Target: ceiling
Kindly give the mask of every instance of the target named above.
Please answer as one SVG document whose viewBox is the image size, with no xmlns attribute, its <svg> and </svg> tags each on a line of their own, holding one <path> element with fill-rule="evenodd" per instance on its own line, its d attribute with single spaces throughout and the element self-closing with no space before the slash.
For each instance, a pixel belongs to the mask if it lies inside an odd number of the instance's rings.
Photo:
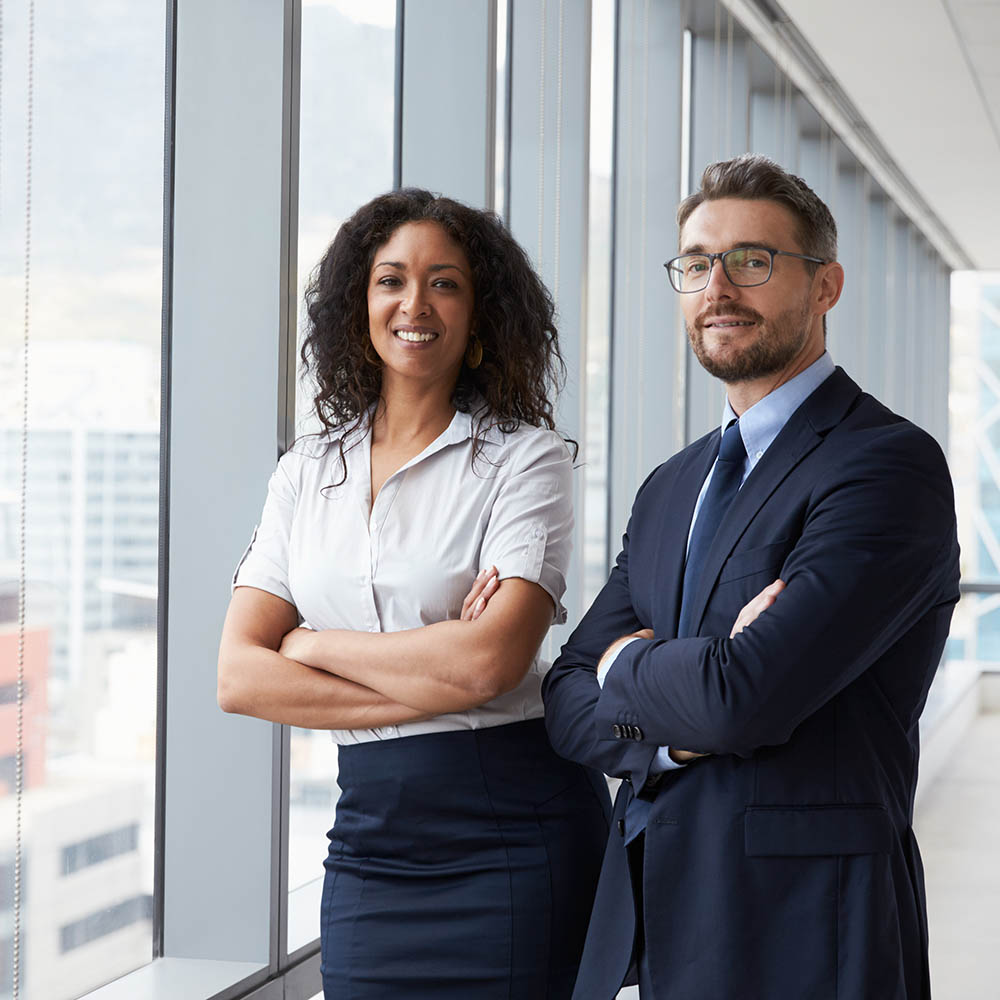
<svg viewBox="0 0 1000 1000">
<path fill-rule="evenodd" d="M 826 66 L 903 173 L 977 269 L 1000 269 L 1000 0 L 781 0 L 782 10 Z"/>
</svg>

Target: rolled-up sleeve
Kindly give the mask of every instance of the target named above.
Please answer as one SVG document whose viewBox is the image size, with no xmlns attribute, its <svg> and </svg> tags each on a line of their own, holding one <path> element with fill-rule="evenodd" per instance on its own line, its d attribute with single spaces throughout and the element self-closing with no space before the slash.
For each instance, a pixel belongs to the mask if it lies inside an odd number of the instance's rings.
<svg viewBox="0 0 1000 1000">
<path fill-rule="evenodd" d="M 288 578 L 289 547 L 292 519 L 295 506 L 296 490 L 291 474 L 292 455 L 286 454 L 280 461 L 269 482 L 267 498 L 258 524 L 233 576 L 232 587 L 248 586 L 266 591 L 294 605 Z"/>
<path fill-rule="evenodd" d="M 566 444 L 555 432 L 537 431 L 528 435 L 511 457 L 509 473 L 493 504 L 481 551 L 481 567 L 496 565 L 500 578 L 517 577 L 539 584 L 552 598 L 555 607 L 554 622 L 566 621 L 566 611 L 561 602 L 566 586 L 566 577 L 572 549 L 573 515 L 572 484 L 572 461 Z"/>
</svg>

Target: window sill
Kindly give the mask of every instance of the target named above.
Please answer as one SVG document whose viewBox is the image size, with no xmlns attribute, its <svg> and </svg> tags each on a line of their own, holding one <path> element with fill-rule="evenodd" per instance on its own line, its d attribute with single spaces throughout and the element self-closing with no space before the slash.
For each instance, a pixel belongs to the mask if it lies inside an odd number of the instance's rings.
<svg viewBox="0 0 1000 1000">
<path fill-rule="evenodd" d="M 266 970 L 266 966 L 255 963 L 233 962 L 200 959 L 162 958 L 87 994 L 81 1000 L 208 1000 L 230 987 Z"/>
</svg>

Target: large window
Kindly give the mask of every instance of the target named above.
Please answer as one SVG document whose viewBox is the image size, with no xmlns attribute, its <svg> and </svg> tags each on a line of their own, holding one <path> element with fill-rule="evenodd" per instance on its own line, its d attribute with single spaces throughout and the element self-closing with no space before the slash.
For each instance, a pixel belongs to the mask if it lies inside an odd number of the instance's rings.
<svg viewBox="0 0 1000 1000">
<path fill-rule="evenodd" d="M 70 1000 L 149 961 L 153 952 L 152 915 L 158 529 L 164 41 L 165 10 L 161 2 L 30 3 L 16 0 L 3 6 L 2 226 L 0 236 L 0 660 L 0 998 L 13 992 L 15 925 L 19 933 L 18 983 L 21 997 Z"/>
<path fill-rule="evenodd" d="M 952 323 L 951 392 L 952 432 L 949 453 L 956 493 L 962 561 L 963 596 L 956 613 L 948 648 L 950 660 L 976 668 L 996 669 L 1000 663 L 1000 272 L 956 272 L 952 277 Z"/>
<path fill-rule="evenodd" d="M 309 276 L 342 222 L 367 200 L 393 187 L 395 86 L 396 0 L 315 0 L 302 6 L 302 31 L 299 161 L 298 280 L 300 340 L 305 325 L 301 299 Z M 328 733 L 295 729 L 291 733 L 288 860 L 289 912 L 287 937 L 289 953 L 316 940 L 319 933 L 319 907 L 326 845 L 325 832 L 333 826 L 337 790 L 337 751 Z M 312 383 L 300 378 L 296 390 L 297 433 L 307 433 L 316 427 L 312 411 Z"/>
</svg>

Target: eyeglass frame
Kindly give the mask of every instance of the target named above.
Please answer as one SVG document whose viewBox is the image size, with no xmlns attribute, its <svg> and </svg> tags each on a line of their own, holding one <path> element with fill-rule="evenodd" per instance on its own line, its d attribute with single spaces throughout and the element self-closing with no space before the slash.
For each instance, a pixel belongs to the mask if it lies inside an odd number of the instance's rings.
<svg viewBox="0 0 1000 1000">
<path fill-rule="evenodd" d="M 668 272 L 668 278 L 673 289 L 679 294 L 691 294 L 703 291 L 711 281 L 712 269 L 716 260 L 720 262 L 727 280 L 736 287 L 758 287 L 768 282 L 773 274 L 774 257 L 779 255 L 792 257 L 819 264 L 825 264 L 829 261 L 802 254 L 780 250 L 760 245 L 734 247 L 725 251 L 713 253 L 695 251 L 679 255 L 664 262 L 663 266 Z M 726 265 L 726 255 L 745 250 L 759 250 L 769 254 L 769 270 L 767 276 L 761 281 L 750 284 L 743 284 L 733 280 Z M 672 278 L 670 266 L 676 261 L 689 256 L 708 258 L 710 263 L 705 285 L 699 288 L 682 290 L 677 288 Z"/>
</svg>

